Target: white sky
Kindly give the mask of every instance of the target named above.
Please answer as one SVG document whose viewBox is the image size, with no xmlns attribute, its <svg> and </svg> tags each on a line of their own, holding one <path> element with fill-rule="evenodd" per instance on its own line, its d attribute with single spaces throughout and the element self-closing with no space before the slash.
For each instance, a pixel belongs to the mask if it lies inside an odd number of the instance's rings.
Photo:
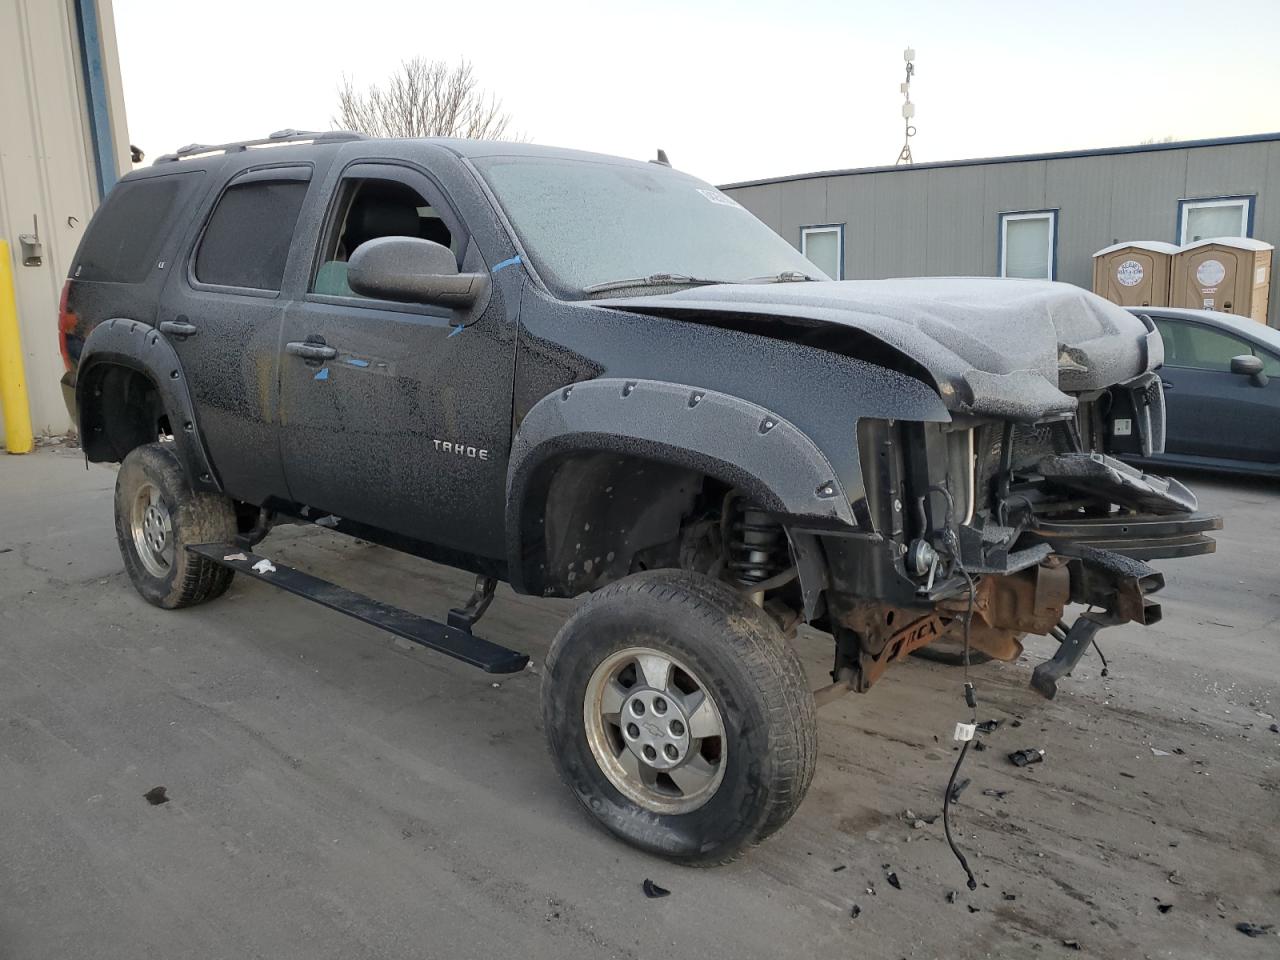
<svg viewBox="0 0 1280 960">
<path fill-rule="evenodd" d="M 329 129 L 341 75 L 375 82 L 408 56 L 471 61 L 482 84 L 502 97 L 516 128 L 536 142 L 648 159 L 662 146 L 678 168 L 718 183 L 816 170 L 893 163 L 901 147 L 902 50 L 909 43 L 917 50 L 915 160 L 922 161 L 1131 144 L 1149 138 L 1189 139 L 1280 130 L 1280 0 L 1066 0 L 1060 3 L 1031 0 L 761 0 L 616 3 L 611 0 L 449 3 L 432 0 L 224 0 L 216 4 L 161 0 L 113 0 L 131 139 L 152 158 L 191 141 L 216 142 L 262 136 L 281 127 Z"/>
</svg>

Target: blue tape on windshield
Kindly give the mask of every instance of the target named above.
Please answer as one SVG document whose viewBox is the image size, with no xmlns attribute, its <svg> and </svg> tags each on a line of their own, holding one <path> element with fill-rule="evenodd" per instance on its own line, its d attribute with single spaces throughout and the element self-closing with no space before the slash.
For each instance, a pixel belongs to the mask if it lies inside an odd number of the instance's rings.
<svg viewBox="0 0 1280 960">
<path fill-rule="evenodd" d="M 509 266 L 515 265 L 522 262 L 520 255 L 516 255 L 498 264 L 492 269 L 491 273 L 494 274 Z"/>
</svg>

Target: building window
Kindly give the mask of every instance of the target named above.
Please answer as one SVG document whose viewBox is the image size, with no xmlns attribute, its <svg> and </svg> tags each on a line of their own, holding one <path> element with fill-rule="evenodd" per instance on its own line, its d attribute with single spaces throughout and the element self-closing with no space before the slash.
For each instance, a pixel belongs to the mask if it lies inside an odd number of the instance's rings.
<svg viewBox="0 0 1280 960">
<path fill-rule="evenodd" d="M 1000 214 L 1000 277 L 1056 280 L 1057 210 L 1044 210 Z"/>
<path fill-rule="evenodd" d="M 1253 197 L 1249 196 L 1211 198 L 1179 201 L 1178 240 L 1180 244 L 1223 237 L 1240 238 L 1251 236 L 1252 229 Z"/>
<path fill-rule="evenodd" d="M 844 256 L 844 223 L 801 227 L 801 253 L 831 279 L 839 280 L 844 278 L 843 266 Z"/>
</svg>

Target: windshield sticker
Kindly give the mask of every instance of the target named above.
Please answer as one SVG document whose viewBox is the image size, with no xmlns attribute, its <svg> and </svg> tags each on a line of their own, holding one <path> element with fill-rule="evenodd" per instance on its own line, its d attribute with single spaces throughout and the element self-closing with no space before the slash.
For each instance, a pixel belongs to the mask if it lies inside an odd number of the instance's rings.
<svg viewBox="0 0 1280 960">
<path fill-rule="evenodd" d="M 715 204 L 743 209 L 741 205 L 737 201 L 717 190 L 713 189 L 697 188 L 697 192 L 704 196 L 706 199 Z"/>
</svg>

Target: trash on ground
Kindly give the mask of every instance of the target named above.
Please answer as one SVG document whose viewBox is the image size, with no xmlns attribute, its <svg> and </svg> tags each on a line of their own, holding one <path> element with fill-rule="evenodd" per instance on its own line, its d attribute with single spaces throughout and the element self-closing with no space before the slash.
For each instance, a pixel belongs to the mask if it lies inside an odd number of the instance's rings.
<svg viewBox="0 0 1280 960">
<path fill-rule="evenodd" d="M 167 796 L 166 786 L 157 786 L 144 793 L 144 797 L 151 806 L 160 805 L 168 802 L 171 798 Z"/>
<path fill-rule="evenodd" d="M 847 865 L 841 865 L 837 866 L 833 868 L 832 873 L 837 873 L 847 869 Z"/>
<path fill-rule="evenodd" d="M 263 574 L 271 573 L 277 571 L 275 566 L 268 558 L 262 558 L 253 565 L 252 569 L 257 572 Z"/>
<path fill-rule="evenodd" d="M 988 719 L 988 720 L 977 723 L 976 728 L 979 732 L 986 733 L 992 733 L 1001 725 L 1002 721 L 998 719 Z"/>
<path fill-rule="evenodd" d="M 1184 879 L 1177 870 L 1174 870 L 1168 874 L 1167 880 L 1170 884 L 1181 885 L 1185 883 Z"/>
<path fill-rule="evenodd" d="M 1008 755 L 1009 760 L 1016 766 L 1020 767 L 1024 767 L 1028 765 L 1042 762 L 1045 755 L 1045 750 L 1036 748 L 1029 748 L 1021 750 L 1015 751 Z"/>
<path fill-rule="evenodd" d="M 1173 907 L 1172 903 L 1157 902 L 1157 910 L 1162 914 L 1167 914 Z"/>
<path fill-rule="evenodd" d="M 980 912 L 980 908 L 971 904 L 966 904 L 967 908 L 970 913 L 975 913 Z"/>
<path fill-rule="evenodd" d="M 652 899 L 661 898 L 670 895 L 670 891 L 653 882 L 651 879 L 647 878 L 643 882 L 643 892 L 646 897 Z"/>
<path fill-rule="evenodd" d="M 1274 733 L 1280 733 L 1280 723 L 1273 723 L 1269 725 L 1269 730 Z"/>
<path fill-rule="evenodd" d="M 1171 751 L 1162 750 L 1155 747 L 1150 747 L 1153 756 L 1160 757 L 1169 756 L 1173 755 Z"/>
<path fill-rule="evenodd" d="M 1063 939 L 1061 942 L 1064 947 L 1078 951 L 1082 949 L 1078 940 L 1070 939 Z"/>
<path fill-rule="evenodd" d="M 955 783 L 951 790 L 949 795 L 950 803 L 957 803 L 961 794 L 968 787 L 971 782 L 970 778 L 966 778 L 956 783 Z"/>
<path fill-rule="evenodd" d="M 860 906 L 855 903 L 851 908 L 850 915 L 851 919 L 856 919 L 860 916 L 861 912 Z"/>
<path fill-rule="evenodd" d="M 1270 934 L 1274 928 L 1273 924 L 1260 925 L 1252 922 L 1241 921 L 1236 924 L 1236 929 L 1247 936 L 1252 937 L 1257 937 Z"/>
<path fill-rule="evenodd" d="M 226 555 L 223 558 L 224 561 L 247 561 L 248 557 L 244 553 L 240 552 Z"/>
<path fill-rule="evenodd" d="M 987 788 L 982 791 L 983 795 L 993 797 L 997 799 L 1002 799 L 1012 791 L 1008 790 L 1003 790 L 991 788 Z"/>
<path fill-rule="evenodd" d="M 327 515 L 314 521 L 316 525 L 330 528 L 334 528 L 340 523 L 340 518 L 333 515 Z"/>
<path fill-rule="evenodd" d="M 1017 897 L 1016 894 L 1006 891 L 1002 891 L 1002 898 L 1006 901 L 1016 901 Z"/>
<path fill-rule="evenodd" d="M 901 891 L 902 888 L 896 872 L 891 872 L 887 874 L 886 879 L 890 886 Z"/>
<path fill-rule="evenodd" d="M 958 891 L 954 890 L 950 890 L 946 895 L 946 902 L 951 903 L 956 903 L 958 896 Z"/>
</svg>

